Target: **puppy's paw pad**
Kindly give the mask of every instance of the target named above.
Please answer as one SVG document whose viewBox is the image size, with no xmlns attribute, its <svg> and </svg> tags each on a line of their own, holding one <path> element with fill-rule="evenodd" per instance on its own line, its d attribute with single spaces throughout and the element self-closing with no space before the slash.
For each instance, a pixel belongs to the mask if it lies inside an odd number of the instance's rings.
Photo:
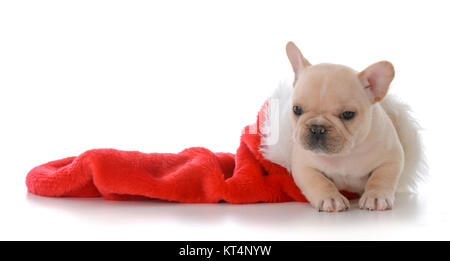
<svg viewBox="0 0 450 261">
<path fill-rule="evenodd" d="M 361 209 L 376 210 L 380 211 L 385 210 L 389 210 L 393 208 L 394 197 L 388 193 L 386 193 L 375 191 L 366 191 L 361 197 L 359 201 L 359 206 Z"/>
<path fill-rule="evenodd" d="M 337 195 L 333 195 L 328 197 L 326 197 L 318 201 L 315 208 L 319 211 L 334 212 L 338 212 L 343 211 L 349 208 L 350 207 L 350 203 L 347 198 L 346 198 L 342 195 L 338 193 Z"/>
</svg>

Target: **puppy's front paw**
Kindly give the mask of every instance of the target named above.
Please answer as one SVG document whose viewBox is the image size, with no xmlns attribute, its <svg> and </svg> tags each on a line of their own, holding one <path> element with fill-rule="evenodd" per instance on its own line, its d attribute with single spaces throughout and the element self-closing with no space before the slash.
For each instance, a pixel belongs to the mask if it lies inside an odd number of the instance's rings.
<svg viewBox="0 0 450 261">
<path fill-rule="evenodd" d="M 364 192 L 359 201 L 359 206 L 361 209 L 376 210 L 388 210 L 393 208 L 394 196 L 392 193 L 389 193 L 381 191 L 374 190 L 370 190 L 365 192 Z"/>
<path fill-rule="evenodd" d="M 319 211 L 336 212 L 342 211 L 347 209 L 350 207 L 350 203 L 348 199 L 338 192 L 332 194 L 321 197 L 315 201 L 312 205 Z"/>
</svg>

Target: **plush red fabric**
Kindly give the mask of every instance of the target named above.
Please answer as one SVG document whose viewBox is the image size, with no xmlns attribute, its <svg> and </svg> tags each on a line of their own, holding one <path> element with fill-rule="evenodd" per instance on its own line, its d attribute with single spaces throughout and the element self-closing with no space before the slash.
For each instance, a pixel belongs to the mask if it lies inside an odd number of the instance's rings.
<svg viewBox="0 0 450 261">
<path fill-rule="evenodd" d="M 179 153 L 144 153 L 136 151 L 123 151 L 112 149 L 97 149 L 89 150 L 76 157 L 70 157 L 49 162 L 34 168 L 27 174 L 26 183 L 29 192 L 42 196 L 59 197 L 103 197 L 110 200 L 133 200 L 151 198 L 178 202 L 201 203 L 215 203 L 223 201 L 233 203 L 277 202 L 295 201 L 308 202 L 305 198 L 285 168 L 281 166 L 264 159 L 258 149 L 260 142 L 259 120 L 261 119 L 261 110 L 255 124 L 245 127 L 242 134 L 240 145 L 235 154 L 227 153 L 215 153 L 200 147 L 188 148 Z M 344 192 L 347 197 L 355 199 L 358 195 Z"/>
</svg>

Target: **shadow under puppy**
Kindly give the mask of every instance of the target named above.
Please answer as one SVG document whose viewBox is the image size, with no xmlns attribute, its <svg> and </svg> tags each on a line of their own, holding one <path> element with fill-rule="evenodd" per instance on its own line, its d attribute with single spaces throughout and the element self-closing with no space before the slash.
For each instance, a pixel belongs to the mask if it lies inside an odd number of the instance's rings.
<svg viewBox="0 0 450 261">
<path fill-rule="evenodd" d="M 294 43 L 289 42 L 286 47 L 287 54 L 295 74 L 295 79 L 289 95 L 278 95 L 289 98 L 287 110 L 281 112 L 280 126 L 281 130 L 279 144 L 275 146 L 265 146 L 260 149 L 265 156 L 275 162 L 280 161 L 276 146 L 290 143 L 284 164 L 291 172 L 295 182 L 315 209 L 331 212 L 344 210 L 350 207 L 349 201 L 338 191 L 343 190 L 362 194 L 359 202 L 360 208 L 372 210 L 383 210 L 392 209 L 397 188 L 403 172 L 408 171 L 403 178 L 404 186 L 414 186 L 420 157 L 420 142 L 417 125 L 409 116 L 407 106 L 391 99 L 384 99 L 395 74 L 393 65 L 386 61 L 376 63 L 359 72 L 343 65 L 331 64 L 323 64 L 311 65 L 304 57 Z"/>
</svg>

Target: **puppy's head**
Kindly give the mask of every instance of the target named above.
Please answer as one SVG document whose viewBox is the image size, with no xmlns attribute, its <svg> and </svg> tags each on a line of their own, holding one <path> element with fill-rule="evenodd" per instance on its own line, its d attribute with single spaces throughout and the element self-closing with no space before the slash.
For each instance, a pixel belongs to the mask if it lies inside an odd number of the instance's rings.
<svg viewBox="0 0 450 261">
<path fill-rule="evenodd" d="M 316 153 L 332 155 L 345 153 L 351 150 L 354 146 L 367 137 L 372 126 L 372 106 L 383 99 L 394 76 L 394 69 L 391 63 L 384 61 L 376 63 L 368 67 L 363 72 L 358 72 L 346 66 L 333 64 L 325 64 L 311 65 L 303 56 L 294 43 L 289 42 L 286 47 L 287 54 L 293 68 L 295 75 L 291 115 L 295 125 L 294 140 L 306 149 Z"/>
</svg>

